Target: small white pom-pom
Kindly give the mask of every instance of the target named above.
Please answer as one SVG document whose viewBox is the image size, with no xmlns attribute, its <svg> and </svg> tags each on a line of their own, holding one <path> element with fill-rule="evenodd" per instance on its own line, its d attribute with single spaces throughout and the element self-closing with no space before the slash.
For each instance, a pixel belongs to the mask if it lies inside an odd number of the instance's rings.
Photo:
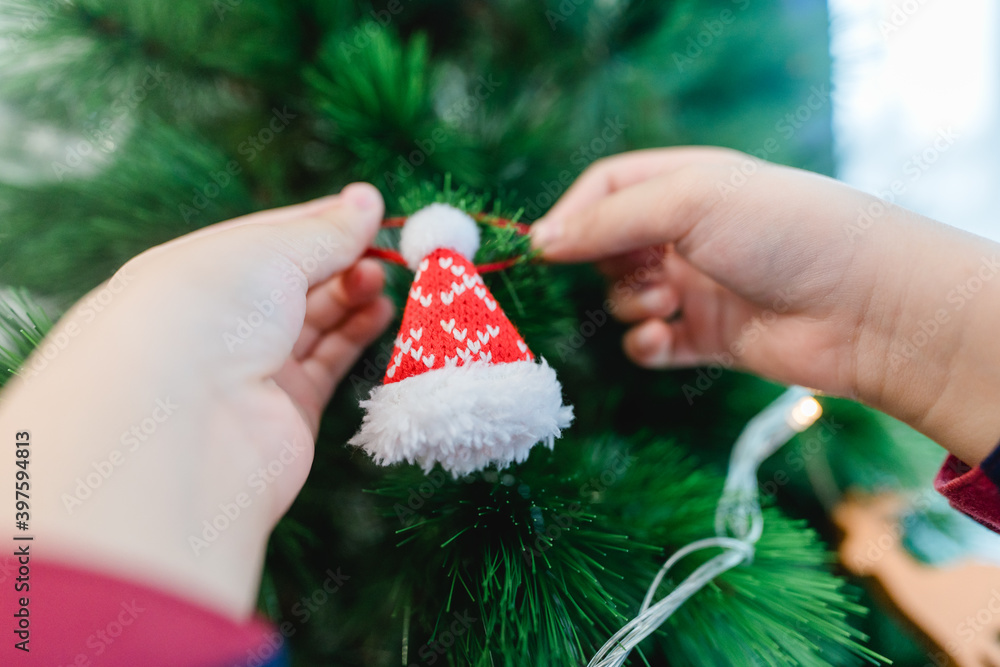
<svg viewBox="0 0 1000 667">
<path fill-rule="evenodd" d="M 409 217 L 403 227 L 400 242 L 400 251 L 410 268 L 415 271 L 422 260 L 433 251 L 442 248 L 448 248 L 456 251 L 471 262 L 480 245 L 480 232 L 474 220 L 467 214 L 458 209 L 443 203 L 436 203 L 425 207 Z"/>
</svg>

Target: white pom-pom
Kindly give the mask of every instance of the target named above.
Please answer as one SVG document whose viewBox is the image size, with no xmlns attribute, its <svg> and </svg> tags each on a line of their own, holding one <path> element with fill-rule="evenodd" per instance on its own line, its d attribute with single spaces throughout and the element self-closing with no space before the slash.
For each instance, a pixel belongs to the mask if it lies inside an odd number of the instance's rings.
<svg viewBox="0 0 1000 667">
<path fill-rule="evenodd" d="M 458 209 L 443 203 L 434 203 L 409 216 L 403 227 L 400 242 L 400 251 L 410 268 L 415 271 L 422 260 L 433 251 L 442 248 L 448 248 L 456 251 L 471 262 L 479 247 L 480 241 L 480 232 L 475 222 L 470 216 Z"/>
</svg>

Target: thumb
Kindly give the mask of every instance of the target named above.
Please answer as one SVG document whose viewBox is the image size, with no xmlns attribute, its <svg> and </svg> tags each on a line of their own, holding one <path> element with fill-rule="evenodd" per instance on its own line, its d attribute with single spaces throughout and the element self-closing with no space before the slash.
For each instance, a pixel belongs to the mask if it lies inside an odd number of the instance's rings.
<svg viewBox="0 0 1000 667">
<path fill-rule="evenodd" d="M 579 210 L 566 213 L 556 210 L 531 226 L 533 246 L 541 250 L 546 260 L 560 262 L 585 262 L 621 255 L 634 250 L 675 242 L 687 235 L 719 199 L 714 172 L 701 165 L 691 166 L 620 189 Z"/>
<path fill-rule="evenodd" d="M 175 257 L 180 250 L 190 266 L 218 267 L 220 257 L 226 257 L 229 272 L 259 274 L 261 267 L 278 259 L 283 273 L 298 272 L 297 283 L 304 275 L 309 287 L 321 282 L 355 263 L 377 234 L 384 211 L 381 195 L 375 187 L 366 183 L 355 183 L 345 187 L 341 193 L 300 204 L 253 213 L 229 221 L 217 223 L 147 250 L 130 261 L 130 269 L 154 263 L 164 257 Z"/>
<path fill-rule="evenodd" d="M 265 235 L 265 244 L 303 274 L 309 286 L 321 283 L 352 265 L 358 260 L 377 234 L 384 212 L 384 205 L 381 195 L 375 187 L 366 183 L 356 183 L 346 187 L 339 196 L 327 198 L 298 207 L 291 207 L 286 211 L 292 215 L 272 215 L 255 226 L 257 232 Z"/>
</svg>

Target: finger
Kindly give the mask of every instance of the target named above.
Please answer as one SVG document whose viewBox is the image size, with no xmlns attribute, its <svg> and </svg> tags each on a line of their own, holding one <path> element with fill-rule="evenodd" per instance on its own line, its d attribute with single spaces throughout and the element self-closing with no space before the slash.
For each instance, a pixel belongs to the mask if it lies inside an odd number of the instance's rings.
<svg viewBox="0 0 1000 667">
<path fill-rule="evenodd" d="M 322 197 L 309 201 L 282 207 L 255 212 L 230 221 L 219 223 L 203 230 L 208 231 L 214 228 L 224 229 L 245 224 L 280 224 L 308 217 L 322 214 L 322 212 L 338 202 L 345 191 L 357 184 L 349 184 L 339 193 Z"/>
<path fill-rule="evenodd" d="M 627 356 L 640 366 L 653 369 L 685 367 L 695 366 L 704 363 L 704 359 L 693 343 L 686 325 L 681 319 L 671 324 L 659 319 L 650 319 L 628 331 L 623 340 L 623 348 Z"/>
<path fill-rule="evenodd" d="M 285 258 L 301 271 L 310 286 L 322 283 L 335 273 L 342 271 L 356 262 L 377 234 L 384 212 L 384 205 L 380 192 L 370 184 L 356 183 L 346 187 L 334 205 L 298 219 L 258 225 L 269 233 L 266 239 L 272 250 Z"/>
<path fill-rule="evenodd" d="M 342 194 L 334 194 L 306 202 L 273 209 L 259 211 L 226 221 L 213 224 L 149 249 L 139 255 L 134 259 L 147 258 L 192 242 L 202 240 L 233 229 L 260 224 L 278 224 L 320 215 L 325 211 L 338 205 Z"/>
<path fill-rule="evenodd" d="M 731 161 L 741 154 L 731 150 L 714 147 L 682 147 L 676 148 L 641 150 L 601 159 L 586 169 L 554 206 L 542 219 L 563 218 L 579 213 L 610 194 L 691 163 L 722 160 Z"/>
<path fill-rule="evenodd" d="M 680 305 L 680 297 L 676 288 L 669 284 L 662 283 L 632 290 L 613 291 L 610 297 L 612 314 L 620 321 L 628 323 L 642 321 L 653 318 L 668 318 L 676 313 Z"/>
<path fill-rule="evenodd" d="M 342 325 L 319 340 L 309 357 L 302 361 L 303 370 L 315 384 L 321 409 L 327 403 L 336 386 L 361 355 L 362 351 L 383 333 L 393 318 L 394 306 L 388 297 L 382 296 L 363 307 L 352 312 Z"/>
<path fill-rule="evenodd" d="M 673 333 L 666 322 L 656 319 L 651 319 L 629 330 L 623 338 L 623 348 L 627 356 L 639 365 L 648 368 L 665 368 L 669 366 L 673 344 Z"/>
<path fill-rule="evenodd" d="M 320 215 L 340 203 L 343 192 L 337 194 L 329 195 L 309 201 L 277 208 L 262 210 L 235 218 L 231 220 L 216 223 L 180 238 L 195 238 L 230 229 L 248 225 L 261 224 L 281 224 Z M 356 184 L 350 184 L 343 189 L 345 191 Z"/>
<path fill-rule="evenodd" d="M 339 195 L 280 210 L 263 212 L 215 225 L 154 248 L 131 260 L 132 265 L 147 263 L 164 253 L 184 248 L 192 265 L 217 266 L 220 255 L 228 258 L 227 267 L 246 277 L 248 271 L 258 277 L 269 264 L 280 282 L 302 283 L 302 288 L 319 284 L 356 262 L 376 235 L 385 208 L 380 193 L 369 183 L 355 183 L 346 187 Z"/>
<path fill-rule="evenodd" d="M 385 279 L 384 271 L 378 262 L 368 259 L 363 259 L 343 273 L 311 289 L 307 296 L 306 314 L 302 332 L 293 349 L 293 355 L 297 360 L 308 356 L 316 343 L 327 331 L 339 325 L 350 311 L 373 301 L 382 291 Z"/>
<path fill-rule="evenodd" d="M 665 262 L 667 250 L 664 246 L 653 246 L 629 252 L 602 260 L 597 263 L 597 268 L 610 279 L 642 284 L 659 281 L 665 277 Z"/>
<path fill-rule="evenodd" d="M 533 242 L 550 261 L 571 262 L 587 261 L 624 254 L 637 249 L 680 241 L 708 213 L 721 197 L 715 185 L 724 172 L 719 172 L 716 167 L 690 165 L 666 175 L 662 175 L 615 192 L 588 207 L 565 218 L 549 218 L 533 230 Z"/>
</svg>

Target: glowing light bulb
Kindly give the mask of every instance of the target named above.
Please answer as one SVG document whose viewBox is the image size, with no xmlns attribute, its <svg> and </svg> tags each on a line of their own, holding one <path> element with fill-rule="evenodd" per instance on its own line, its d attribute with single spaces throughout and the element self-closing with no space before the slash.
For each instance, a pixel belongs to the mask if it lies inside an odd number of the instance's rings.
<svg viewBox="0 0 1000 667">
<path fill-rule="evenodd" d="M 803 431 L 815 422 L 822 415 L 822 407 L 815 398 L 810 396 L 803 398 L 796 403 L 789 414 L 789 425 L 797 431 Z"/>
</svg>

